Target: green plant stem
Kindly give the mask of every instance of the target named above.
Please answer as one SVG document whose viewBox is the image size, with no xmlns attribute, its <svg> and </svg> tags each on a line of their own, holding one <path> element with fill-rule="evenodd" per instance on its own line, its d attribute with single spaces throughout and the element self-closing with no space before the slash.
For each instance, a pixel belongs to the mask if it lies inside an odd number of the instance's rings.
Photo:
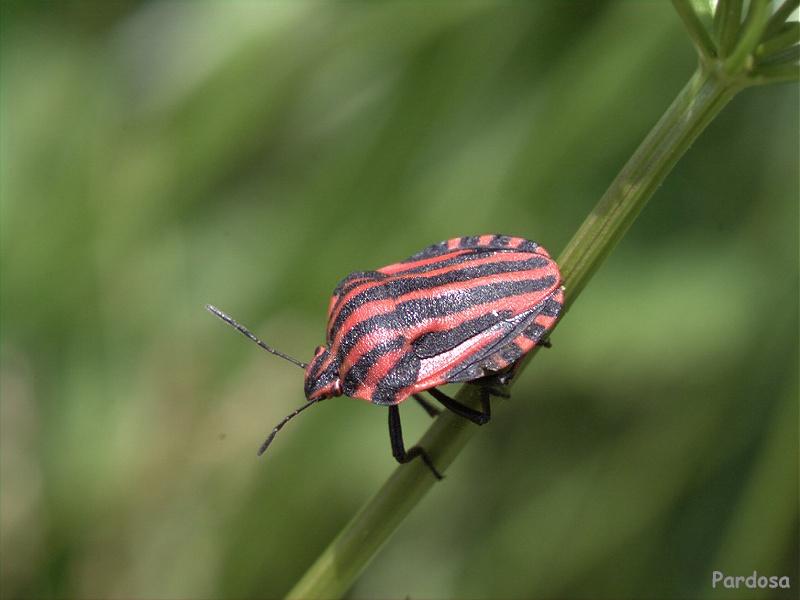
<svg viewBox="0 0 800 600">
<path fill-rule="evenodd" d="M 777 30 L 775 34 L 767 38 L 764 42 L 760 44 L 757 50 L 757 55 L 760 60 L 781 51 L 796 44 L 800 38 L 800 22 L 792 22 L 790 23 L 785 23 L 781 29 Z"/>
<path fill-rule="evenodd" d="M 726 57 L 735 44 L 740 24 L 743 0 L 720 0 L 716 10 L 714 23 L 718 41 L 719 53 L 719 57 Z"/>
<path fill-rule="evenodd" d="M 613 182 L 567 246 L 558 261 L 564 275 L 567 288 L 567 305 L 571 304 L 603 261 L 630 226 L 646 203 L 678 160 L 708 124 L 742 86 L 723 79 L 702 68 L 698 69 Z"/>
<path fill-rule="evenodd" d="M 764 68 L 769 66 L 784 65 L 797 65 L 800 60 L 800 44 L 796 44 L 792 46 L 776 52 L 760 61 L 759 62 L 754 72 L 763 72 Z"/>
<path fill-rule="evenodd" d="M 742 31 L 737 43 L 730 56 L 725 60 L 724 69 L 730 75 L 740 72 L 761 38 L 771 17 L 769 0 L 751 0 L 747 16 L 742 26 Z"/>
<path fill-rule="evenodd" d="M 571 305 L 605 258 L 626 231 L 668 173 L 696 138 L 741 87 L 705 69 L 699 69 L 694 75 L 627 163 L 567 246 L 559 260 L 566 289 L 566 306 Z M 421 460 L 395 468 L 387 481 L 350 521 L 289 593 L 289 599 L 339 598 L 350 588 L 358 576 L 411 510 L 434 484 L 435 480 Z M 448 411 L 437 418 L 420 441 L 440 471 L 445 471 L 470 438 L 477 432 L 478 427 Z M 475 406 L 475 387 L 466 385 L 457 396 L 458 401 Z"/>
<path fill-rule="evenodd" d="M 770 18 L 764 34 L 766 38 L 772 37 L 777 31 L 783 27 L 789 17 L 800 5 L 800 0 L 785 0 L 781 6 L 776 10 Z"/>
<path fill-rule="evenodd" d="M 800 66 L 796 64 L 778 64 L 759 67 L 755 74 L 749 78 L 749 82 L 754 85 L 765 85 L 774 83 L 789 82 L 797 82 L 800 78 Z"/>
<path fill-rule="evenodd" d="M 709 60 L 716 57 L 717 53 L 713 42 L 706 28 L 696 13 L 689 0 L 672 0 L 674 8 L 684 23 L 684 25 L 698 52 L 704 60 Z"/>
</svg>

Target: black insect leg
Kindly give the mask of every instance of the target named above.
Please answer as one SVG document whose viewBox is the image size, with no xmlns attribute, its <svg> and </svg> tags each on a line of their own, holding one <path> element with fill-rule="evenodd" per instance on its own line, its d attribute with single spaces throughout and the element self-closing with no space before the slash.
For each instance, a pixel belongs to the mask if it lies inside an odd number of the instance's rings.
<svg viewBox="0 0 800 600">
<path fill-rule="evenodd" d="M 399 463 L 404 464 L 419 456 L 428 467 L 436 478 L 440 480 L 444 478 L 434 466 L 426 451 L 419 446 L 415 446 L 406 451 L 404 445 L 398 405 L 389 405 L 389 417 L 388 421 L 390 438 L 393 456 Z"/>
<path fill-rule="evenodd" d="M 549 338 L 549 337 L 541 339 L 537 342 L 537 345 L 548 349 L 552 347 L 552 344 Z"/>
<path fill-rule="evenodd" d="M 474 384 L 478 386 L 490 396 L 502 397 L 507 399 L 511 397 L 510 393 L 507 388 L 517 369 L 515 369 L 507 373 L 490 376 L 483 378 L 474 382 Z"/>
<path fill-rule="evenodd" d="M 411 394 L 414 398 L 427 413 L 431 417 L 435 417 L 440 414 L 440 410 L 434 406 L 423 397 L 419 394 Z"/>
<path fill-rule="evenodd" d="M 490 395 L 492 394 L 492 388 L 482 385 L 479 388 L 482 411 L 478 411 L 467 406 L 451 398 L 436 388 L 432 388 L 427 390 L 431 395 L 443 405 L 454 413 L 479 425 L 483 425 L 489 421 L 491 417 Z"/>
</svg>

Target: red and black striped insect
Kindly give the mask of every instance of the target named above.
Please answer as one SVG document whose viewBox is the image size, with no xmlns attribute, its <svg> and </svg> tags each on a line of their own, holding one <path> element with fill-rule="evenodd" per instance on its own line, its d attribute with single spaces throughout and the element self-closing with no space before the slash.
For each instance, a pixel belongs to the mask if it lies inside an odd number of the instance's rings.
<svg viewBox="0 0 800 600">
<path fill-rule="evenodd" d="M 549 345 L 545 337 L 558 318 L 564 299 L 559 269 L 546 250 L 533 241 L 502 235 L 484 235 L 456 238 L 432 245 L 403 261 L 372 271 L 351 273 L 336 286 L 329 304 L 326 345 L 317 347 L 312 360 L 306 364 L 271 348 L 232 318 L 210 305 L 206 308 L 266 350 L 304 368 L 306 403 L 287 416 L 275 427 L 258 452 L 263 453 L 283 426 L 302 411 L 321 400 L 343 395 L 389 407 L 389 430 L 393 456 L 401 464 L 420 456 L 437 478 L 442 478 L 423 447 L 404 448 L 398 405 L 407 398 L 414 397 L 432 417 L 440 412 L 419 394 L 425 391 L 451 411 L 481 426 L 491 418 L 490 395 L 509 396 L 501 387 L 510 380 L 521 357 L 538 345 Z M 475 410 L 454 400 L 435 388 L 446 383 L 470 382 L 480 386 L 482 411 Z"/>
</svg>

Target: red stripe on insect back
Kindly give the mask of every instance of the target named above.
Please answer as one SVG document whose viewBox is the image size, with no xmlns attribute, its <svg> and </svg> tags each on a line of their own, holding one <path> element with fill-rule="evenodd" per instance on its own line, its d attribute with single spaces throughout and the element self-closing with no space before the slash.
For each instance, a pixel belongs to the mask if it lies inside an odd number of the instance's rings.
<svg viewBox="0 0 800 600">
<path fill-rule="evenodd" d="M 341 299 L 343 295 L 347 293 L 346 291 L 363 284 L 376 281 L 374 277 L 371 277 L 366 274 L 356 273 L 349 275 L 338 284 L 330 300 L 328 310 L 328 316 L 330 320 L 331 313 L 336 305 Z"/>
<path fill-rule="evenodd" d="M 439 257 L 426 266 L 407 270 L 378 281 L 370 281 L 350 289 L 341 298 L 341 307 L 345 306 L 354 297 L 371 288 L 390 286 L 394 288 L 414 288 L 425 287 L 428 282 L 438 277 L 441 283 L 449 283 L 449 280 L 465 282 L 485 275 L 548 268 L 555 271 L 550 261 L 543 257 L 537 257 L 529 253 L 500 252 L 502 253 L 474 253 L 454 258 L 450 255 Z M 397 297 L 403 290 L 388 294 Z M 393 282 L 415 280 L 407 284 Z M 517 263 L 517 266 L 510 266 L 506 263 Z M 388 297 L 383 293 L 382 298 Z M 453 260 L 460 261 L 453 264 Z"/>
<path fill-rule="evenodd" d="M 557 319 L 556 317 L 545 315 L 537 315 L 534 321 L 537 325 L 539 325 L 543 327 L 547 330 L 551 329 L 555 323 Z"/>
<path fill-rule="evenodd" d="M 467 250 L 462 252 L 457 252 L 426 259 L 412 263 L 398 263 L 378 270 L 377 272 L 391 275 L 393 279 L 400 278 L 406 278 L 438 275 L 455 269 L 446 263 L 440 268 L 436 267 L 441 263 L 445 263 L 455 257 L 470 255 L 469 265 L 484 264 L 494 261 L 497 257 L 491 253 L 484 256 L 477 254 L 473 251 Z M 330 317 L 331 323 L 338 316 L 338 312 L 352 297 L 363 292 L 368 289 L 384 286 L 387 279 L 373 280 L 364 278 L 348 284 L 346 291 L 336 297 L 337 305 Z M 415 269 L 425 268 L 424 272 L 415 272 Z M 509 259 L 504 256 L 502 260 L 513 260 L 513 258 Z M 518 253 L 511 256 L 520 256 Z"/>
<path fill-rule="evenodd" d="M 518 250 L 524 252 L 533 253 L 539 245 L 532 241 L 500 234 L 491 234 L 476 236 L 466 236 L 438 242 L 427 247 L 401 262 L 407 263 L 450 253 L 456 248 L 461 249 L 486 250 Z"/>
<path fill-rule="evenodd" d="M 338 340 L 359 323 L 365 319 L 388 313 L 394 310 L 397 304 L 413 300 L 429 300 L 439 296 L 452 295 L 457 299 L 458 294 L 471 289 L 493 284 L 499 284 L 542 279 L 549 276 L 553 276 L 551 270 L 546 268 L 527 271 L 517 271 L 497 274 L 474 279 L 464 282 L 447 283 L 436 287 L 412 291 L 397 297 L 367 302 L 355 309 L 340 326 L 336 328 L 332 352 L 338 353 Z M 548 291 L 544 292 L 537 291 L 533 294 L 536 298 L 534 305 Z M 554 276 L 553 285 L 558 280 Z"/>
<path fill-rule="evenodd" d="M 458 293 L 439 295 L 421 301 L 415 300 L 399 304 L 396 309 L 389 300 L 379 313 L 374 308 L 370 311 L 353 315 L 345 327 L 341 328 L 335 336 L 331 350 L 342 359 L 346 358 L 353 346 L 365 337 L 375 337 L 376 331 L 402 328 L 405 331 L 419 331 L 425 333 L 424 328 L 437 321 L 441 329 L 446 329 L 473 315 L 480 315 L 486 310 L 499 309 L 510 310 L 515 314 L 535 306 L 549 290 L 541 290 L 539 281 L 545 283 L 553 279 L 546 278 L 542 280 L 523 279 L 517 282 L 505 280 L 502 284 L 502 296 L 494 299 L 480 299 L 491 286 L 474 286 L 457 290 Z M 470 299 L 470 304 L 465 304 L 459 300 L 469 296 L 473 290 L 478 293 L 478 300 Z M 515 287 L 523 286 L 518 290 L 506 293 L 508 286 Z M 450 307 L 443 311 L 438 310 L 446 305 Z"/>
<path fill-rule="evenodd" d="M 563 307 L 564 299 L 564 295 L 563 288 L 558 288 L 549 301 L 552 307 L 550 312 L 543 312 L 537 315 L 533 322 L 547 330 L 549 330 L 553 327 L 560 316 L 561 308 Z M 553 310 L 556 310 L 556 314 L 552 314 Z"/>
<path fill-rule="evenodd" d="M 328 321 L 330 321 L 332 312 L 334 309 L 339 298 L 338 297 L 338 296 L 333 295 L 330 299 L 327 312 L 328 317 Z"/>
<path fill-rule="evenodd" d="M 501 251 L 470 250 L 463 252 L 454 252 L 439 256 L 432 260 L 426 260 L 425 264 L 413 263 L 401 263 L 402 268 L 397 270 L 392 274 L 392 278 L 423 276 L 428 276 L 470 267 L 497 262 L 530 261 L 533 257 L 531 253 L 524 253 L 508 251 Z"/>
<path fill-rule="evenodd" d="M 547 276 L 546 270 L 542 269 L 531 270 L 504 272 L 476 278 L 463 282 L 458 282 L 444 284 L 433 288 L 416 290 L 404 294 L 395 298 L 396 302 L 403 302 L 411 300 L 415 300 L 426 299 L 445 294 L 457 293 L 463 290 L 468 290 L 473 288 L 497 283 L 510 282 L 529 280 L 537 280 Z"/>
<path fill-rule="evenodd" d="M 495 363 L 497 369 L 501 369 L 517 361 L 522 356 L 526 354 L 534 348 L 538 344 L 538 339 L 532 339 L 528 337 L 523 333 L 512 340 L 509 345 L 513 344 L 519 350 L 515 350 L 514 354 L 518 354 L 520 356 L 509 358 L 498 356 L 492 356 L 491 361 Z"/>
<path fill-rule="evenodd" d="M 444 259 L 450 258 L 467 254 L 473 254 L 475 249 L 460 249 L 457 251 L 449 251 L 440 255 L 424 258 L 411 262 L 402 262 L 396 263 L 377 269 L 378 272 L 393 275 L 400 271 L 403 271 L 440 262 Z"/>
<path fill-rule="evenodd" d="M 341 372 L 346 373 L 366 354 L 390 334 L 394 335 L 401 335 L 407 340 L 413 340 L 430 331 L 447 331 L 466 321 L 479 317 L 493 310 L 500 312 L 507 311 L 512 315 L 519 314 L 527 310 L 541 300 L 542 292 L 532 292 L 532 293 L 509 297 L 487 303 L 472 305 L 456 313 L 442 317 L 433 317 L 412 322 L 399 327 L 393 327 L 381 328 L 361 337 L 341 361 Z M 338 356 L 339 348 L 335 343 L 331 353 Z M 375 312 L 369 311 L 371 317 Z M 337 342 L 343 338 L 339 335 Z"/>
<path fill-rule="evenodd" d="M 482 304 L 468 307 L 460 312 L 450 315 L 446 319 L 439 317 L 418 320 L 412 324 L 400 327 L 393 326 L 378 329 L 360 338 L 341 362 L 341 371 L 345 373 L 363 357 L 366 353 L 370 351 L 387 336 L 387 331 L 397 335 L 401 335 L 407 340 L 412 340 L 431 329 L 442 330 L 450 329 L 467 320 L 481 316 L 492 309 L 491 305 Z M 432 327 L 433 323 L 438 322 L 439 328 Z"/>
<path fill-rule="evenodd" d="M 342 310 L 354 310 L 354 303 L 360 308 L 364 306 L 380 306 L 379 302 L 393 299 L 399 302 L 405 298 L 398 293 L 388 300 L 385 294 L 378 294 L 374 300 L 362 303 L 357 301 L 357 297 L 363 298 L 368 296 L 370 289 L 380 288 L 390 285 L 401 289 L 404 284 L 390 282 L 414 280 L 420 282 L 414 286 L 409 282 L 409 289 L 421 287 L 436 277 L 447 281 L 449 273 L 453 279 L 465 279 L 459 275 L 466 274 L 479 273 L 482 268 L 491 271 L 493 265 L 497 264 L 497 275 L 503 276 L 508 274 L 503 265 L 508 263 L 535 264 L 543 259 L 532 258 L 530 253 L 503 252 L 503 253 L 474 254 L 467 263 L 449 264 L 436 269 L 437 263 L 449 261 L 453 256 L 438 257 L 433 261 L 429 261 L 425 268 L 432 267 L 431 271 L 395 274 L 389 279 L 371 280 L 350 289 L 337 299 L 335 306 L 329 314 L 328 331 L 329 340 L 335 335 L 334 329 L 341 329 L 343 325 L 341 316 Z M 452 284 L 463 288 L 468 281 L 456 281 Z M 541 269 L 551 267 L 548 262 Z M 518 270 L 511 273 L 529 272 Z M 478 281 L 477 277 L 471 281 Z"/>
<path fill-rule="evenodd" d="M 380 357 L 370 369 L 362 384 L 357 386 L 354 390 L 349 390 L 349 396 L 370 401 L 375 381 L 382 379 L 397 363 L 409 349 L 405 347 L 387 353 Z"/>
</svg>

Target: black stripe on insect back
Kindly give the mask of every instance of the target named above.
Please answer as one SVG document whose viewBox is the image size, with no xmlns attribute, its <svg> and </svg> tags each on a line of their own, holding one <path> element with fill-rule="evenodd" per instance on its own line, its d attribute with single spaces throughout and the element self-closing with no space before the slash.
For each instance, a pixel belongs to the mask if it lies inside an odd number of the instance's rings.
<svg viewBox="0 0 800 600">
<path fill-rule="evenodd" d="M 320 373 L 322 365 L 324 361 L 324 357 L 322 356 L 312 360 L 311 364 L 308 370 L 308 379 L 317 379 Z"/>
<path fill-rule="evenodd" d="M 489 245 L 494 248 L 500 248 L 507 247 L 511 240 L 510 236 L 497 234 L 491 238 Z"/>
<path fill-rule="evenodd" d="M 402 336 L 398 336 L 388 341 L 377 345 L 361 356 L 345 375 L 342 382 L 342 388 L 345 395 L 350 396 L 354 393 L 359 386 L 363 384 L 369 372 L 381 357 L 395 350 L 401 349 L 407 340 Z"/>
<path fill-rule="evenodd" d="M 527 252 L 534 253 L 538 247 L 537 243 L 527 240 L 526 240 L 514 249 L 521 252 Z"/>
<path fill-rule="evenodd" d="M 492 255 L 485 252 L 469 252 L 452 256 L 442 256 L 438 261 L 431 263 L 394 272 L 391 276 L 402 276 L 414 274 L 418 274 L 440 269 L 472 262 L 478 260 L 485 259 Z"/>
<path fill-rule="evenodd" d="M 336 361 L 332 361 L 323 372 L 319 369 L 324 360 L 319 360 L 316 370 L 317 372 L 306 377 L 304 385 L 304 391 L 307 397 L 309 397 L 318 390 L 326 387 L 335 381 L 338 376 L 338 365 Z"/>
<path fill-rule="evenodd" d="M 473 319 L 464 322 L 448 330 L 427 333 L 416 340 L 413 344 L 415 352 L 420 358 L 429 358 L 445 352 L 476 336 L 504 319 L 511 317 L 513 311 L 507 310 L 501 311 L 492 311 Z"/>
<path fill-rule="evenodd" d="M 461 312 L 473 306 L 489 303 L 507 297 L 526 294 L 552 287 L 557 282 L 553 276 L 547 276 L 536 279 L 498 282 L 464 289 L 434 297 L 409 300 L 398 304 L 394 310 L 367 318 L 361 321 L 343 335 L 338 351 L 339 360 L 343 360 L 363 336 L 380 329 L 393 330 L 401 329 L 425 320 Z"/>
<path fill-rule="evenodd" d="M 522 348 L 513 341 L 510 343 L 500 351 L 500 355 L 502 358 L 510 363 L 514 362 L 522 356 L 523 352 Z"/>
<path fill-rule="evenodd" d="M 450 251 L 446 240 L 427 247 L 411 256 L 402 262 L 411 262 L 444 254 Z"/>
<path fill-rule="evenodd" d="M 479 248 L 474 251 L 447 258 L 443 257 L 439 261 L 399 271 L 393 272 L 391 276 L 403 276 L 411 274 L 423 273 L 451 266 L 461 265 L 475 261 L 490 258 L 491 256 L 509 252 L 514 250 L 511 249 L 504 251 L 492 249 L 485 249 Z M 538 268 L 544 267 L 548 261 L 542 257 L 527 259 Z"/>
<path fill-rule="evenodd" d="M 421 362 L 412 350 L 403 355 L 379 382 L 373 393 L 372 402 L 383 405 L 395 403 L 397 391 L 411 385 L 417 381 Z"/>
<path fill-rule="evenodd" d="M 338 283 L 333 292 L 334 296 L 339 295 L 346 292 L 355 285 L 359 285 L 369 281 L 374 281 L 387 278 L 389 275 L 375 271 L 362 271 L 360 272 L 354 272 L 349 274 Z"/>
<path fill-rule="evenodd" d="M 488 355 L 480 361 L 479 367 L 484 371 L 497 371 L 515 362 L 524 354 L 523 349 L 513 341 Z M 454 371 L 452 369 L 449 375 L 453 375 Z M 461 374 L 456 371 L 456 376 Z M 453 378 L 448 381 L 453 381 Z"/>
<path fill-rule="evenodd" d="M 542 307 L 540 314 L 547 316 L 556 317 L 560 314 L 562 307 L 561 303 L 560 303 L 552 297 L 549 297 L 545 302 Z"/>
<path fill-rule="evenodd" d="M 533 341 L 538 341 L 546 331 L 545 327 L 536 323 L 532 323 L 529 327 L 525 329 L 523 333 L 525 337 Z"/>
<path fill-rule="evenodd" d="M 491 237 L 488 243 L 480 243 L 480 236 L 467 236 L 460 238 L 457 245 L 461 248 L 515 249 L 508 247 L 513 238 L 506 235 L 496 234 Z M 453 251 L 448 245 L 449 239 L 435 244 L 434 244 L 411 256 L 402 262 L 412 262 L 445 254 Z M 539 246 L 535 242 L 527 241 L 519 247 L 524 251 L 528 251 L 533 252 Z"/>
<path fill-rule="evenodd" d="M 465 282 L 480 278 L 499 274 L 528 271 L 540 268 L 546 264 L 546 260 L 538 256 L 530 259 L 515 261 L 499 261 L 450 271 L 437 275 L 425 277 L 414 277 L 399 279 L 389 279 L 382 284 L 365 290 L 357 294 L 345 302 L 330 328 L 332 332 L 337 332 L 348 318 L 363 305 L 369 302 L 390 298 L 396 298 L 409 293 L 455 283 Z"/>
</svg>

